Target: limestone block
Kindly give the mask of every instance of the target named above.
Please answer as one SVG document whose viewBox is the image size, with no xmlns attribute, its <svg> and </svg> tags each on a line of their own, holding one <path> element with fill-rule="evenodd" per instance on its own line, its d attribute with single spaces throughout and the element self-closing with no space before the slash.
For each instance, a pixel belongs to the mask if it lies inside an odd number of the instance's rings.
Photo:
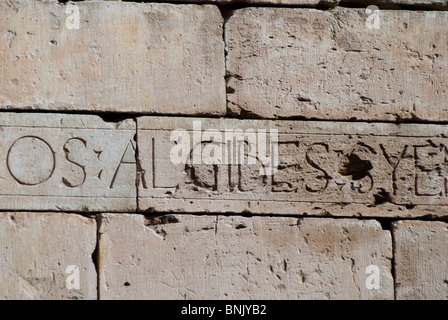
<svg viewBox="0 0 448 320">
<path fill-rule="evenodd" d="M 250 5 L 273 5 L 309 7 L 315 7 L 319 5 L 325 7 L 333 7 L 337 5 L 341 0 L 326 0 L 322 1 L 318 0 L 197 0 L 173 0 L 174 3 L 178 2 L 183 3 L 187 2 L 198 3 L 211 3 L 221 5 L 243 4 Z M 163 0 L 158 0 L 154 2 L 163 2 Z"/>
<path fill-rule="evenodd" d="M 448 223 L 437 221 L 399 221 L 393 224 L 394 252 L 395 280 L 395 285 L 396 299 L 403 300 L 420 300 L 424 299 L 437 300 L 448 300 Z"/>
<path fill-rule="evenodd" d="M 79 2 L 67 4 L 29 0 L 9 0 L 0 2 L 0 26 L 2 61 L 0 68 L 0 108 L 60 110 L 73 110 L 181 114 L 225 114 L 224 48 L 222 33 L 222 18 L 217 7 L 210 5 L 184 5 L 118 2 Z"/>
<path fill-rule="evenodd" d="M 302 7 L 314 7 L 318 6 L 324 8 L 334 7 L 339 4 L 340 0 L 259 0 L 171 0 L 172 3 L 207 3 L 221 5 L 234 5 L 238 4 L 255 5 L 273 5 L 295 7 L 293 6 Z M 356 5 L 359 7 L 371 5 L 378 5 L 382 8 L 401 8 L 406 9 L 410 8 L 429 9 L 445 9 L 448 4 L 448 0 L 376 0 L 372 1 L 360 0 L 343 0 L 344 5 Z M 82 0 L 85 1 L 123 1 L 121 0 Z M 144 2 L 166 2 L 163 0 L 152 0 Z"/>
<path fill-rule="evenodd" d="M 448 98 L 448 64 L 446 64 L 448 48 L 448 34 L 445 26 L 448 19 L 448 12 L 388 10 L 380 10 L 378 30 L 371 16 L 362 9 L 341 8 L 325 11 L 311 9 L 277 8 L 256 8 L 237 9 L 226 23 L 225 32 L 227 54 L 228 111 L 241 116 L 275 118 L 296 117 L 316 119 L 410 120 L 418 119 L 436 121 L 448 121 L 448 108 L 445 103 Z"/>
<path fill-rule="evenodd" d="M 43 210 L 66 211 L 136 211 L 136 189 L 135 185 L 136 171 L 135 151 L 136 144 L 134 139 L 136 128 L 134 120 L 126 120 L 116 123 L 107 123 L 97 116 L 68 114 L 22 113 L 0 113 L 0 210 Z"/>
<path fill-rule="evenodd" d="M 204 216 L 182 215 L 147 216 L 131 214 L 101 214 L 100 241 L 99 299 L 393 299 L 393 281 L 390 270 L 392 253 L 390 232 L 382 229 L 376 220 L 365 220 L 317 218 L 243 217 Z M 370 286 L 371 264 L 377 268 L 378 283 L 376 289 Z"/>
<path fill-rule="evenodd" d="M 16 212 L 0 212 L 0 299 L 12 300 L 21 299 L 45 300 L 64 299 L 97 299 L 97 276 L 92 257 L 96 244 L 96 220 L 73 214 L 58 213 Z"/>
<path fill-rule="evenodd" d="M 345 3 L 364 5 L 367 7 L 369 5 L 376 5 L 382 8 L 400 8 L 404 10 L 413 8 L 426 9 L 440 9 L 445 10 L 448 5 L 448 0 L 378 0 L 374 1 L 356 0 L 347 0 Z"/>
<path fill-rule="evenodd" d="M 408 217 L 448 215 L 448 194 L 446 173 L 448 169 L 448 143 L 445 125 L 337 122 L 321 121 L 251 120 L 162 117 L 142 117 L 137 119 L 139 154 L 139 178 L 138 207 L 140 211 L 173 212 L 195 212 L 250 213 L 309 215 Z"/>
</svg>

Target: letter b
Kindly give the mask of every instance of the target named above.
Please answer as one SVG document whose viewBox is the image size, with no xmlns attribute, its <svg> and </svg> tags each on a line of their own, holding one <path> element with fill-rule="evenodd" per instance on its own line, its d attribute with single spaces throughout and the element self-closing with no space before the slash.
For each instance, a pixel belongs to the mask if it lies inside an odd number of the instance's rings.
<svg viewBox="0 0 448 320">
<path fill-rule="evenodd" d="M 226 305 L 226 314 L 233 314 L 233 306 L 231 305 Z"/>
<path fill-rule="evenodd" d="M 259 305 L 253 305 L 252 308 L 252 313 L 253 315 L 258 314 L 259 314 Z"/>
</svg>

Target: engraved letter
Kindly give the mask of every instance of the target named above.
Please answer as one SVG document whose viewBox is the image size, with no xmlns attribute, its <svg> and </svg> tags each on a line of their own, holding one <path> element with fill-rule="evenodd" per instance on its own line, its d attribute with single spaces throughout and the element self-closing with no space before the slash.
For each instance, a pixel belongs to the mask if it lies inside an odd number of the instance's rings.
<svg viewBox="0 0 448 320">
<path fill-rule="evenodd" d="M 63 177 L 62 180 L 63 182 L 66 186 L 74 188 L 75 187 L 79 187 L 85 182 L 86 176 L 85 166 L 75 161 L 74 157 L 71 154 L 74 148 L 76 148 L 76 145 L 80 145 L 86 147 L 88 143 L 84 140 L 80 138 L 71 138 L 66 141 L 66 142 L 63 147 L 63 149 L 65 153 L 65 157 L 69 162 L 74 164 L 75 165 L 81 169 L 77 170 L 80 171 L 81 176 L 79 176 L 79 178 L 74 181 L 69 181 L 67 178 Z"/>
<path fill-rule="evenodd" d="M 35 136 L 23 136 L 15 141 L 10 148 L 7 155 L 7 166 L 10 174 L 19 184 L 31 186 L 40 184 L 47 181 L 53 174 L 55 167 L 55 158 L 54 153 L 51 147 L 47 142 L 40 138 Z"/>
<path fill-rule="evenodd" d="M 122 165 L 130 165 L 128 164 L 135 165 L 136 163 L 135 156 L 135 152 L 136 148 L 133 141 L 131 139 L 124 152 L 120 162 L 115 172 L 111 182 L 110 187 L 112 189 L 117 177 L 119 171 Z"/>
<path fill-rule="evenodd" d="M 391 167 L 393 168 L 392 173 L 393 193 L 395 195 L 396 195 L 397 189 L 397 170 L 401 160 L 403 159 L 409 145 L 405 145 L 403 149 L 394 155 L 389 155 L 386 151 L 385 147 L 381 144 L 380 143 L 380 147 L 382 151 L 384 156 Z"/>
<path fill-rule="evenodd" d="M 201 158 L 202 152 L 202 144 L 201 146 L 202 141 L 201 122 L 202 121 L 193 121 L 193 144 L 192 163 L 195 164 L 201 164 L 202 160 Z"/>
<path fill-rule="evenodd" d="M 315 177 L 317 181 L 314 182 L 311 186 L 307 183 L 305 187 L 307 191 L 312 192 L 320 192 L 324 191 L 327 187 L 331 176 L 320 166 L 322 161 L 327 157 L 324 155 L 329 153 L 328 145 L 321 143 L 316 143 L 309 146 L 305 154 L 305 158 L 308 164 L 315 169 L 323 173 Z"/>
<path fill-rule="evenodd" d="M 245 153 L 246 155 L 247 153 L 247 164 L 256 164 L 257 153 L 256 146 L 257 137 L 253 129 L 250 128 L 245 131 L 241 129 L 234 129 L 236 130 L 228 129 L 225 130 L 225 142 L 226 146 L 225 151 L 225 164 L 244 164 Z M 246 154 L 244 150 L 245 145 L 247 145 L 247 152 Z"/>
<path fill-rule="evenodd" d="M 442 197 L 444 190 L 446 194 L 445 185 L 444 172 L 446 169 L 446 164 L 444 160 L 444 154 L 441 150 L 442 148 L 430 145 L 424 146 L 414 146 L 415 150 L 415 167 L 416 171 L 415 180 L 415 194 L 418 196 L 435 196 L 440 195 Z"/>
<path fill-rule="evenodd" d="M 190 134 L 185 130 L 183 129 L 173 130 L 170 136 L 170 141 L 176 144 L 171 148 L 170 153 L 170 159 L 173 165 L 185 164 L 189 161 L 190 147 Z"/>
<path fill-rule="evenodd" d="M 258 136 L 257 143 L 258 158 L 263 165 L 260 169 L 260 175 L 273 176 L 278 170 L 279 159 L 278 146 L 278 129 L 270 129 L 270 140 L 267 144 L 266 133 L 266 129 L 258 129 Z M 267 145 L 271 146 L 270 147 L 270 155 L 267 155 Z"/>
<path fill-rule="evenodd" d="M 211 129 L 205 131 L 202 138 L 205 141 L 211 141 L 203 147 L 202 154 L 202 160 L 204 164 L 222 164 L 222 155 L 223 157 L 222 148 L 223 147 L 222 140 L 222 133 L 217 130 Z"/>
</svg>

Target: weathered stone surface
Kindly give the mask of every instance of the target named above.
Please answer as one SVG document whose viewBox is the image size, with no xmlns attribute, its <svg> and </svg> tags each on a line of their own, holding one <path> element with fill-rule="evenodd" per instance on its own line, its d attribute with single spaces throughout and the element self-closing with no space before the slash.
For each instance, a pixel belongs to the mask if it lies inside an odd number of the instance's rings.
<svg viewBox="0 0 448 320">
<path fill-rule="evenodd" d="M 197 3 L 208 3 L 225 5 L 232 4 L 243 4 L 266 5 L 279 5 L 305 7 L 314 7 L 318 6 L 325 7 L 333 7 L 339 4 L 340 0 L 326 0 L 322 1 L 316 0 L 171 0 L 170 2 L 190 3 L 188 2 Z M 426 8 L 445 9 L 448 4 L 448 0 L 346 0 L 342 2 L 346 5 L 352 5 L 356 4 L 360 6 L 379 5 L 383 8 L 396 8 L 402 6 L 406 8 L 411 7 Z M 154 0 L 150 2 L 164 2 L 164 0 Z M 99 0 L 102 1 L 120 1 L 118 0 Z M 99 1 L 97 0 L 84 0 L 87 1 Z"/>
<path fill-rule="evenodd" d="M 407 299 L 414 300 L 429 299 L 448 300 L 448 224 L 443 222 L 435 221 L 399 221 L 393 224 L 394 252 L 395 280 L 395 291 L 397 299 Z"/>
<path fill-rule="evenodd" d="M 226 24 L 225 33 L 227 52 L 228 111 L 245 116 L 256 116 L 272 118 L 297 117 L 328 119 L 356 119 L 377 120 L 422 119 L 434 121 L 448 121 L 448 108 L 445 103 L 448 99 L 448 66 L 446 62 L 448 47 L 448 34 L 445 26 L 448 19 L 448 12 L 435 12 L 380 10 L 380 29 L 369 29 L 366 22 L 369 17 L 363 9 L 338 8 L 334 10 L 322 11 L 312 9 L 262 8 L 237 9 Z"/>
<path fill-rule="evenodd" d="M 448 5 L 448 0 L 376 0 L 372 1 L 366 0 L 347 0 L 343 3 L 355 5 L 356 4 L 368 6 L 371 5 L 377 5 L 383 8 L 406 8 L 435 9 L 445 9 Z"/>
<path fill-rule="evenodd" d="M 90 219 L 74 214 L 54 213 L 0 212 L 0 299 L 53 299 L 97 299 L 97 276 L 91 255 L 94 251 L 96 243 L 96 223 L 94 219 Z M 79 289 L 76 289 L 77 283 L 73 278 L 77 272 L 67 267 L 76 265 L 79 276 Z"/>
<path fill-rule="evenodd" d="M 322 1 L 318 0 L 172 0 L 172 2 L 179 2 L 183 3 L 187 2 L 200 3 L 209 3 L 226 5 L 231 4 L 268 5 L 281 5 L 310 7 L 314 7 L 320 5 L 326 7 L 332 7 L 337 5 L 341 0 L 326 0 Z M 157 0 L 156 2 L 163 2 L 163 0 Z"/>
<path fill-rule="evenodd" d="M 304 121 L 288 121 L 186 118 L 142 117 L 137 120 L 138 125 L 139 165 L 141 170 L 139 180 L 139 210 L 170 212 L 237 212 L 349 216 L 399 216 L 404 217 L 431 216 L 448 216 L 447 170 L 448 142 L 445 125 L 366 123 Z M 239 165 L 235 159 L 238 152 L 238 140 L 245 144 L 242 160 Z M 241 130 L 237 140 L 230 140 L 230 130 Z M 218 155 L 217 162 L 205 162 L 214 151 Z M 278 144 L 270 135 L 278 130 Z M 180 155 L 184 162 L 177 162 L 174 156 Z M 186 140 L 181 140 L 177 134 L 183 134 Z"/>
<path fill-rule="evenodd" d="M 104 111 L 179 114 L 225 114 L 224 47 L 222 36 L 222 18 L 217 7 L 210 5 L 183 5 L 116 2 L 79 2 L 67 5 L 29 0 L 0 1 L 0 25 L 2 61 L 0 68 L 0 108 Z M 79 30 L 74 20 L 79 11 Z"/>
<path fill-rule="evenodd" d="M 389 299 L 393 298 L 393 281 L 390 270 L 392 253 L 390 232 L 381 229 L 379 222 L 372 220 L 362 221 L 347 219 L 248 217 L 197 216 L 183 215 L 150 216 L 122 214 L 102 214 L 101 221 L 99 247 L 100 256 L 99 299 Z M 366 285 L 366 268 L 373 264 L 379 268 L 379 289 L 368 289 Z"/>
<path fill-rule="evenodd" d="M 19 113 L 0 113 L 0 210 L 43 210 L 78 211 L 136 211 L 136 189 L 135 185 L 136 169 L 135 152 L 136 146 L 134 138 L 136 130 L 135 121 L 127 120 L 117 123 L 106 123 L 96 116 L 59 114 Z"/>
</svg>

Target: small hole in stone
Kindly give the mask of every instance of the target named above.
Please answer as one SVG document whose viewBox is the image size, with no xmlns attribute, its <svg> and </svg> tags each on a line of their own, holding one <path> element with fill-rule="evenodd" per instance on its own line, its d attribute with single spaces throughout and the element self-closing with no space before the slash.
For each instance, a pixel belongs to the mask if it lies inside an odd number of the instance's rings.
<svg viewBox="0 0 448 320">
<path fill-rule="evenodd" d="M 124 285 L 125 286 L 130 286 L 130 283 L 129 282 L 125 282 Z"/>
</svg>

